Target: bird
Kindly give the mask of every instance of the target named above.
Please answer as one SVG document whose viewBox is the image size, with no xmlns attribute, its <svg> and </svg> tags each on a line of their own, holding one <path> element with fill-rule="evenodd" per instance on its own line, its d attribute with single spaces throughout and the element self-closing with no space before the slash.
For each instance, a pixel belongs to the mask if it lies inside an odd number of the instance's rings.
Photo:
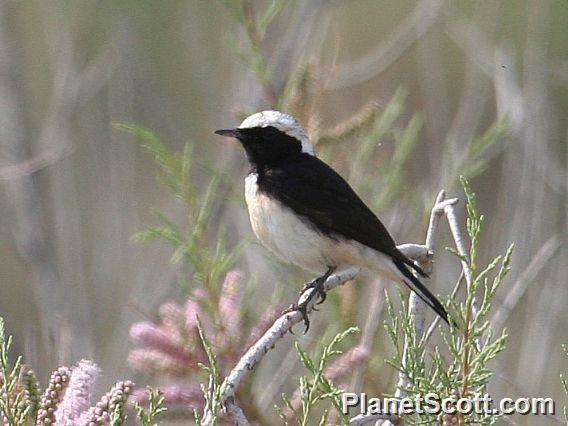
<svg viewBox="0 0 568 426">
<path fill-rule="evenodd" d="M 323 283 L 335 270 L 350 267 L 360 267 L 406 285 L 414 292 L 448 324 L 448 315 L 445 308 L 413 272 L 422 278 L 429 278 L 423 270 L 398 249 L 393 238 L 380 220 L 356 193 L 344 178 L 317 156 L 305 130 L 293 116 L 281 111 L 267 110 L 250 115 L 236 128 L 218 130 L 214 132 L 218 135 L 237 139 L 244 149 L 251 168 L 245 179 L 245 197 L 253 232 L 263 245 L 281 259 L 316 274 L 317 278 L 306 285 L 303 289 L 314 288 L 310 296 L 319 294 L 324 301 Z M 309 325 L 306 300 L 302 306 L 292 306 L 302 313 L 307 332 Z"/>
</svg>

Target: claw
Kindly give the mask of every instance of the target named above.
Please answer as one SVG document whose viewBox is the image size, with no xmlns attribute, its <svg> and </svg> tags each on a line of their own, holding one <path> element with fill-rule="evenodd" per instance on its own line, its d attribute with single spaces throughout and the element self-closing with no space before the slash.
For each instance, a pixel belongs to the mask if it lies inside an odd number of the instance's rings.
<svg viewBox="0 0 568 426">
<path fill-rule="evenodd" d="M 310 323 L 309 318 L 307 312 L 307 304 L 310 300 L 308 298 L 308 300 L 299 305 L 293 304 L 282 312 L 282 315 L 292 312 L 297 311 L 301 313 L 305 326 L 304 334 L 306 334 L 310 327 Z M 290 331 L 293 335 L 294 334 L 291 328 Z"/>
<path fill-rule="evenodd" d="M 306 313 L 306 315 L 302 314 L 303 316 L 304 321 L 305 329 L 303 333 L 304 334 L 306 334 L 308 331 L 310 327 L 310 322 L 308 317 Z"/>
<path fill-rule="evenodd" d="M 318 293 L 320 297 L 320 301 L 317 302 L 317 305 L 319 305 L 323 303 L 326 300 L 327 296 L 326 292 L 322 289 L 324 288 L 320 288 L 319 290 L 318 288 Z"/>
<path fill-rule="evenodd" d="M 303 288 L 299 293 L 302 294 L 309 289 L 313 289 L 312 293 L 299 305 L 293 304 L 283 312 L 283 314 L 295 311 L 301 312 L 305 327 L 304 334 L 306 334 L 310 327 L 310 322 L 307 311 L 308 305 L 317 294 L 321 298 L 317 303 L 318 306 L 326 300 L 327 295 L 323 287 L 325 282 L 334 271 L 336 268 L 330 267 L 324 275 L 313 280 L 305 284 Z M 316 306 L 312 306 L 313 310 L 317 311 Z"/>
</svg>

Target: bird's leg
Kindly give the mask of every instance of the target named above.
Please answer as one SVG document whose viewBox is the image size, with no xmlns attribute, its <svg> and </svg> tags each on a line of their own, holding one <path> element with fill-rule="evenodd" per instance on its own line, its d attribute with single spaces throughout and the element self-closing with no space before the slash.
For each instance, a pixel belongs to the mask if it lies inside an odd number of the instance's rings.
<svg viewBox="0 0 568 426">
<path fill-rule="evenodd" d="M 284 311 L 284 313 L 295 311 L 299 311 L 302 315 L 304 321 L 305 327 L 304 335 L 309 330 L 310 324 L 307 312 L 308 305 L 317 294 L 322 298 L 317 304 L 321 304 L 326 298 L 326 294 L 324 290 L 324 283 L 334 271 L 336 267 L 329 267 L 325 274 L 313 280 L 305 285 L 301 292 L 301 294 L 310 289 L 313 289 L 311 293 L 299 305 L 293 304 L 291 307 Z"/>
<path fill-rule="evenodd" d="M 306 290 L 314 288 L 314 292 L 311 294 L 320 294 L 321 300 L 317 303 L 319 304 L 323 303 L 327 296 L 324 290 L 324 283 L 335 270 L 337 268 L 329 266 L 325 274 L 305 284 L 300 292 L 302 295 Z M 313 296 L 308 299 L 311 300 Z"/>
</svg>

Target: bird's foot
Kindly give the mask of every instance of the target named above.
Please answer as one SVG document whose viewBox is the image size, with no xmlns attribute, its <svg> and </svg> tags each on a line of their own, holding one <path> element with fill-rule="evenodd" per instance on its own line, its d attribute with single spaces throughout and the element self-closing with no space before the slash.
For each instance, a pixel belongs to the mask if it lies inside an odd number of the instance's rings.
<svg viewBox="0 0 568 426">
<path fill-rule="evenodd" d="M 306 291 L 312 289 L 311 293 L 299 304 L 294 304 L 282 313 L 297 311 L 301 313 L 305 326 L 304 335 L 309 329 L 310 323 L 307 310 L 309 305 L 317 294 L 320 296 L 320 301 L 316 304 L 320 304 L 324 302 L 327 296 L 324 287 L 325 282 L 334 271 L 335 267 L 330 267 L 325 274 L 313 280 L 305 285 L 300 294 L 302 294 Z M 313 310 L 318 310 L 314 306 Z"/>
<path fill-rule="evenodd" d="M 284 310 L 282 314 L 284 314 L 297 311 L 301 313 L 304 323 L 305 327 L 304 334 L 306 334 L 310 327 L 310 321 L 308 315 L 307 309 L 308 303 L 311 300 L 309 299 L 299 304 L 292 304 L 288 309 Z M 291 329 L 290 331 L 293 335 L 294 334 Z"/>
<path fill-rule="evenodd" d="M 318 294 L 320 297 L 320 301 L 317 303 L 318 305 L 324 302 L 327 296 L 324 287 L 325 282 L 332 274 L 336 268 L 334 267 L 329 267 L 325 274 L 305 284 L 300 292 L 301 295 L 306 291 L 310 289 L 314 289 L 308 300 L 312 300 L 314 294 Z"/>
</svg>

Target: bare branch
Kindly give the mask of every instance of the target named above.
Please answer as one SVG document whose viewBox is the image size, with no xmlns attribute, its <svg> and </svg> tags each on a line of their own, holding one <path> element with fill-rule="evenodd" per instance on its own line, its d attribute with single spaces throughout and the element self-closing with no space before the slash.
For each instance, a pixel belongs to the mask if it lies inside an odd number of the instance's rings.
<svg viewBox="0 0 568 426">
<path fill-rule="evenodd" d="M 444 211 L 454 240 L 457 251 L 461 257 L 460 261 L 461 263 L 464 276 L 468 289 L 472 284 L 472 272 L 467 260 L 469 256 L 466 248 L 458 221 L 455 209 L 455 205 L 449 205 L 444 208 Z M 472 313 L 474 317 L 477 317 L 478 313 L 476 298 L 474 296 L 472 303 Z M 458 281 L 459 284 L 462 281 Z"/>
<path fill-rule="evenodd" d="M 293 311 L 284 314 L 276 320 L 269 330 L 246 352 L 226 378 L 221 386 L 221 404 L 225 405 L 229 398 L 233 398 L 238 387 L 247 376 L 275 344 L 291 330 L 293 326 L 299 323 L 303 320 L 301 312 Z M 359 268 L 351 268 L 330 276 L 323 285 L 326 292 L 353 279 L 359 273 Z M 208 425 L 212 424 L 213 418 L 213 413 L 206 411 L 203 418 L 202 425 Z M 299 305 L 310 297 L 314 289 L 307 289 L 300 297 L 297 303 Z M 308 313 L 313 310 L 313 306 L 316 300 L 312 300 L 308 305 L 307 309 Z"/>
<path fill-rule="evenodd" d="M 294 325 L 299 323 L 303 320 L 301 312 L 296 311 L 285 313 L 279 317 L 265 334 L 245 353 L 222 383 L 220 392 L 221 405 L 238 416 L 242 411 L 239 407 L 235 408 L 233 403 L 236 390 L 240 384 L 275 344 L 289 332 Z M 455 224 L 449 225 L 457 227 L 453 206 L 458 202 L 457 198 L 445 199 L 445 192 L 441 190 L 432 209 L 429 227 L 426 237 L 426 245 L 412 244 L 405 244 L 398 246 L 401 251 L 414 260 L 429 274 L 432 270 L 432 259 L 434 247 L 434 241 L 440 217 L 449 212 Z M 351 268 L 330 276 L 325 282 L 324 289 L 328 291 L 353 279 L 359 273 L 359 268 Z M 412 293 L 409 307 L 417 319 L 417 333 L 422 336 L 424 325 L 425 307 L 420 299 Z M 390 424 L 391 416 L 371 416 L 357 416 L 352 419 L 350 424 L 363 424 L 373 421 L 380 421 L 385 426 Z M 213 421 L 214 413 L 205 410 L 202 425 L 210 425 Z M 459 251 L 465 249 L 458 228 L 454 237 Z M 407 379 L 401 374 L 397 388 L 397 397 L 401 394 Z M 310 297 L 314 289 L 308 289 L 300 297 L 297 303 L 299 305 Z M 307 312 L 311 313 L 315 300 L 308 304 Z"/>
<path fill-rule="evenodd" d="M 438 195 L 431 211 L 429 226 L 427 231 L 425 245 L 421 246 L 411 245 L 405 254 L 417 262 L 422 269 L 428 274 L 432 274 L 433 265 L 432 261 L 435 248 L 435 236 L 437 232 L 439 221 L 446 209 L 454 205 L 458 202 L 458 198 L 445 199 L 445 191 L 441 190 Z M 424 332 L 426 308 L 426 305 L 415 292 L 411 292 L 409 300 L 409 312 L 414 318 L 416 332 L 417 336 L 422 336 Z M 402 397 L 404 393 L 404 389 L 408 386 L 408 379 L 404 373 L 400 372 L 395 397 Z M 416 247 L 422 247 L 426 254 L 425 256 L 420 256 L 420 252 L 416 251 Z M 406 355 L 407 345 L 405 341 L 404 352 Z M 415 251 L 411 253 L 410 247 Z"/>
</svg>

